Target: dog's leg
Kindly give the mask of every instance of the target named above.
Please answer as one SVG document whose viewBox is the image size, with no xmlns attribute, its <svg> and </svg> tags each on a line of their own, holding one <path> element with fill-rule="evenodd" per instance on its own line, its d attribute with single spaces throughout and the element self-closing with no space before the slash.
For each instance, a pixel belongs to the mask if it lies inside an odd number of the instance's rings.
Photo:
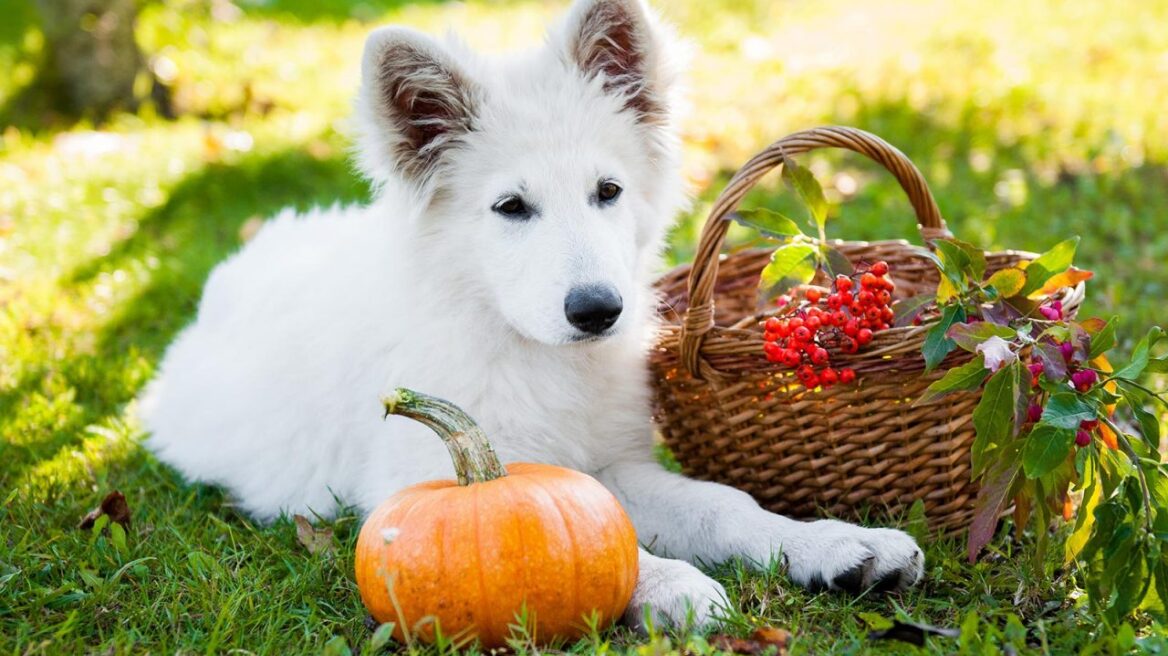
<svg viewBox="0 0 1168 656">
<path fill-rule="evenodd" d="M 713 623 L 728 603 L 724 587 L 689 563 L 680 560 L 658 557 L 641 548 L 639 552 L 639 573 L 636 588 L 624 615 L 624 623 L 642 630 L 647 629 L 646 620 L 653 622 L 657 627 L 704 627 Z"/>
<path fill-rule="evenodd" d="M 740 556 L 750 565 L 762 567 L 781 556 L 791 579 L 810 589 L 837 589 L 856 592 L 872 587 L 883 590 L 903 589 L 917 583 L 923 572 L 923 554 L 911 537 L 898 530 L 865 528 L 834 520 L 799 522 L 765 511 L 748 494 L 724 485 L 694 480 L 669 472 L 655 462 L 617 463 L 597 472 L 597 477 L 619 498 L 635 525 L 640 541 L 658 553 L 695 562 L 716 563 Z"/>
</svg>

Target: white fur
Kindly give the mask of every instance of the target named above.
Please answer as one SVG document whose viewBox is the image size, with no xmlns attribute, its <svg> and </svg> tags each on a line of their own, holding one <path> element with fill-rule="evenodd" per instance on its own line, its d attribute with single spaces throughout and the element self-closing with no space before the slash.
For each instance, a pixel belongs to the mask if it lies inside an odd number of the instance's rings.
<svg viewBox="0 0 1168 656">
<path fill-rule="evenodd" d="M 677 146 L 667 109 L 674 86 L 665 32 L 640 0 L 580 0 L 543 49 L 502 59 L 488 59 L 399 27 L 378 30 L 369 37 L 357 113 L 361 127 L 360 162 L 380 188 L 371 206 L 279 215 L 240 252 L 215 269 L 206 286 L 196 321 L 172 345 L 140 405 L 151 449 L 190 479 L 223 485 L 255 517 L 266 522 L 285 512 L 333 514 L 341 501 L 368 511 L 406 485 L 454 474 L 443 445 L 422 425 L 396 417 L 383 421 L 379 399 L 386 390 L 402 385 L 454 400 L 480 421 L 504 460 L 553 463 L 592 473 L 617 495 L 633 519 L 641 542 L 657 553 L 698 563 L 738 557 L 763 565 L 781 553 L 795 582 L 828 584 L 853 567 L 868 585 L 890 575 L 900 588 L 915 583 L 922 571 L 922 555 L 910 537 L 897 531 L 865 529 L 837 522 L 799 523 L 765 512 L 746 494 L 728 487 L 686 479 L 662 469 L 653 459 L 645 354 L 653 330 L 652 276 L 666 225 L 684 203 Z M 640 582 L 629 615 L 638 620 L 646 604 L 665 622 L 710 622 L 726 602 L 723 588 L 691 565 L 642 553 Z M 624 313 L 603 339 L 586 340 L 564 317 L 564 297 L 572 286 L 595 283 L 614 286 L 624 300 Z M 635 35 L 639 52 L 596 61 L 634 63 L 616 77 L 581 67 L 579 51 L 620 41 L 584 31 L 620 29 Z M 505 218 L 490 209 L 499 197 L 519 190 L 540 212 L 524 222 Z M 589 201 L 599 178 L 617 179 L 625 191 L 611 206 Z M 385 84 L 400 90 L 401 108 L 386 107 Z M 409 134 L 432 136 L 411 151 Z"/>
</svg>

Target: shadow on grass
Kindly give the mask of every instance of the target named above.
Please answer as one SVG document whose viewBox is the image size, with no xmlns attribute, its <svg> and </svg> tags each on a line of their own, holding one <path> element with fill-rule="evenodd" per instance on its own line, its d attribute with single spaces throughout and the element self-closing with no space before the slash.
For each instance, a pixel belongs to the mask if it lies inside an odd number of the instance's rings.
<svg viewBox="0 0 1168 656">
<path fill-rule="evenodd" d="M 270 155 L 255 155 L 233 164 L 212 164 L 177 184 L 164 205 L 148 211 L 140 220 L 137 232 L 102 256 L 84 263 L 61 279 L 61 294 L 78 294 L 101 273 L 156 262 L 148 281 L 133 298 L 125 300 L 96 333 L 93 349 L 29 371 L 16 385 L 0 394 L 0 417 L 12 417 L 36 396 L 41 403 L 66 388 L 74 398 L 64 400 L 69 410 L 29 428 L 49 433 L 29 440 L 16 440 L 0 448 L 6 467 L 0 470 L 0 479 L 19 476 L 19 471 L 80 446 L 88 426 L 104 424 L 116 418 L 144 384 L 169 343 L 194 314 L 204 280 L 216 263 L 240 247 L 240 228 L 248 219 L 267 217 L 288 206 L 303 210 L 316 206 L 367 200 L 369 191 L 342 154 L 318 160 L 302 150 L 291 149 Z"/>
</svg>

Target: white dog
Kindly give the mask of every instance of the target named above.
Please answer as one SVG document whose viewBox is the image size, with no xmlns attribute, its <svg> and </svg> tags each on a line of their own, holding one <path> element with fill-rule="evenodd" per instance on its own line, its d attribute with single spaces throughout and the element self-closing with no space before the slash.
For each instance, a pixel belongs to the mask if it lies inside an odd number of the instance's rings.
<svg viewBox="0 0 1168 656">
<path fill-rule="evenodd" d="M 815 589 L 905 588 L 922 576 L 923 554 L 907 534 L 832 521 L 798 522 L 766 512 L 742 491 L 669 473 L 654 460 L 645 356 L 654 324 L 652 280 L 665 230 L 685 201 L 670 99 L 673 83 L 666 31 L 641 0 L 580 0 L 537 52 L 492 60 L 397 26 L 375 30 L 366 41 L 358 106 L 360 164 L 379 187 L 371 206 L 276 217 L 246 248 L 213 271 L 195 321 L 171 347 L 140 406 L 151 449 L 191 479 L 223 485 L 260 521 L 286 513 L 334 513 L 339 500 L 368 511 L 405 485 L 453 475 L 444 445 L 424 426 L 398 417 L 383 420 L 379 397 L 391 387 L 406 386 L 455 401 L 482 424 L 504 461 L 543 461 L 591 473 L 618 497 L 635 524 L 643 549 L 631 620 L 639 621 L 647 604 L 661 621 L 709 623 L 726 597 L 722 586 L 685 561 L 714 563 L 738 556 L 761 567 L 780 555 L 792 580 Z"/>
</svg>

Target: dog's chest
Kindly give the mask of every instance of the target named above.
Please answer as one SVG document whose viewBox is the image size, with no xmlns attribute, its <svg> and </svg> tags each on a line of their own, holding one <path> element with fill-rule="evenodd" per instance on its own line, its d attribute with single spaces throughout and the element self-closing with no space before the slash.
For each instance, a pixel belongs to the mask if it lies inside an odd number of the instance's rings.
<svg viewBox="0 0 1168 656">
<path fill-rule="evenodd" d="M 640 433 L 647 434 L 650 429 L 647 401 L 641 385 L 636 384 L 638 368 L 635 362 L 626 364 L 626 370 L 605 372 L 593 368 L 554 363 L 534 367 L 527 363 L 497 368 L 485 379 L 491 382 L 467 397 L 475 398 L 473 413 L 495 442 L 495 447 L 505 461 L 529 461 L 549 463 L 584 471 L 594 471 L 610 462 L 614 451 Z"/>
</svg>

